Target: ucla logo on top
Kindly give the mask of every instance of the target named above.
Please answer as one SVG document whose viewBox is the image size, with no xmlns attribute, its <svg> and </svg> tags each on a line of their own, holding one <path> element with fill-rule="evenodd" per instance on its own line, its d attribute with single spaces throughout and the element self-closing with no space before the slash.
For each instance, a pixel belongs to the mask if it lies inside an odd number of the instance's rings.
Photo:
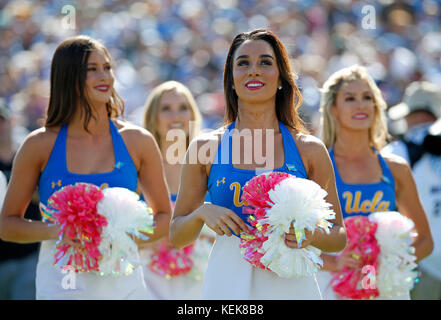
<svg viewBox="0 0 441 320">
<path fill-rule="evenodd" d="M 344 206 L 345 212 L 349 214 L 354 213 L 368 213 L 380 211 L 388 211 L 390 206 L 390 201 L 382 201 L 383 195 L 384 195 L 382 191 L 377 191 L 374 196 L 371 200 L 365 200 L 361 202 L 362 195 L 362 191 L 356 191 L 354 195 L 351 191 L 347 191 L 343 193 L 343 197 L 345 200 Z"/>
</svg>

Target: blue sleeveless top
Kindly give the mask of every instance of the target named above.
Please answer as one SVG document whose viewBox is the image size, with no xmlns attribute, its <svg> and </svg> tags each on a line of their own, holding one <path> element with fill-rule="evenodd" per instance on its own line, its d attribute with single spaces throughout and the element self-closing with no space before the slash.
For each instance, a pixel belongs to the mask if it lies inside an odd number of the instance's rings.
<svg viewBox="0 0 441 320">
<path fill-rule="evenodd" d="M 245 184 L 255 176 L 268 171 L 262 171 L 233 168 L 231 147 L 232 145 L 232 135 L 235 124 L 234 121 L 226 130 L 217 151 L 217 154 L 212 165 L 208 179 L 208 190 L 212 204 L 218 205 L 229 209 L 236 213 L 243 221 L 247 223 L 247 215 L 242 213 L 243 202 L 241 201 L 242 189 Z M 307 174 L 303 164 L 295 142 L 289 130 L 279 120 L 279 125 L 282 135 L 284 151 L 284 163 L 282 167 L 272 170 L 279 172 L 285 172 L 301 178 L 307 178 Z"/>
<path fill-rule="evenodd" d="M 112 187 L 121 187 L 136 192 L 138 179 L 137 170 L 132 160 L 123 140 L 114 123 L 109 118 L 109 123 L 113 145 L 115 162 L 114 169 L 109 172 L 93 174 L 77 174 L 68 171 L 66 160 L 66 142 L 67 138 L 68 124 L 62 126 L 59 132 L 47 164 L 40 177 L 38 187 L 38 191 L 41 204 L 46 205 L 49 198 L 53 193 L 65 186 L 74 184 L 78 182 L 91 183 L 101 188 Z"/>
<path fill-rule="evenodd" d="M 334 150 L 332 149 L 329 153 L 334 168 L 337 190 L 342 211 L 343 218 L 355 216 L 367 216 L 373 212 L 380 211 L 396 211 L 395 194 L 395 184 L 393 176 L 387 164 L 378 151 L 374 149 L 374 150 L 378 157 L 383 173 L 382 179 L 379 183 L 363 184 L 348 184 L 343 181 L 340 176 L 334 158 Z"/>
</svg>

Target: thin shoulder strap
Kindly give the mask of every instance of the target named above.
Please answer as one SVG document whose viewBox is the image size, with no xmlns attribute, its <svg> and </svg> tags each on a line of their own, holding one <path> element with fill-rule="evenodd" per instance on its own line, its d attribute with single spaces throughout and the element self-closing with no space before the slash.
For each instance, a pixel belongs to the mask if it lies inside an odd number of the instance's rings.
<svg viewBox="0 0 441 320">
<path fill-rule="evenodd" d="M 51 154 L 47 167 L 48 168 L 55 167 L 58 173 L 60 169 L 65 172 L 67 172 L 66 146 L 67 140 L 68 124 L 66 124 L 61 127 L 59 131 L 54 145 Z"/>
<path fill-rule="evenodd" d="M 115 163 L 115 167 L 119 169 L 125 164 L 130 164 L 134 166 L 132 159 L 125 143 L 123 139 L 116 126 L 110 118 L 109 119 L 109 124 L 113 143 L 114 151 Z"/>
<path fill-rule="evenodd" d="M 304 166 L 299 152 L 297 146 L 291 133 L 285 125 L 279 120 L 279 125 L 281 132 L 283 141 L 284 149 L 284 155 L 285 159 L 284 164 L 290 171 L 296 171 L 306 178 L 307 176 L 306 170 Z"/>
<path fill-rule="evenodd" d="M 334 151 L 333 147 L 331 147 L 331 148 L 328 152 L 331 159 L 334 170 L 334 172 L 335 178 L 337 183 L 343 183 L 342 179 L 341 178 L 337 167 L 335 162 Z"/>
<path fill-rule="evenodd" d="M 215 156 L 213 164 L 227 164 L 232 165 L 232 150 L 231 146 L 232 142 L 231 135 L 233 130 L 235 126 L 235 121 L 233 121 L 226 129 L 222 136 L 221 141 L 218 147 L 216 156 Z"/>
<path fill-rule="evenodd" d="M 389 167 L 384 159 L 378 151 L 379 150 L 374 149 L 377 155 L 382 169 L 383 175 L 382 179 L 384 182 L 389 184 L 394 185 L 394 180 L 393 175 Z"/>
</svg>

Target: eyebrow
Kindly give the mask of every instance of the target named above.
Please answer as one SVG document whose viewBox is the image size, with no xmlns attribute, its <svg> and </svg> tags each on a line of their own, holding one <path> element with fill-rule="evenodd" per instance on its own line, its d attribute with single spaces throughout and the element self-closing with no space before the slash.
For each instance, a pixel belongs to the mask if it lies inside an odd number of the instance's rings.
<svg viewBox="0 0 441 320">
<path fill-rule="evenodd" d="M 343 94 L 348 95 L 353 95 L 356 93 L 350 92 L 343 92 Z M 362 94 L 372 94 L 372 92 L 370 91 L 366 91 L 362 92 Z"/>
<path fill-rule="evenodd" d="M 268 54 L 263 54 L 258 57 L 263 58 L 270 58 L 274 60 L 274 57 Z M 243 58 L 249 58 L 249 56 L 247 55 L 243 55 L 239 56 L 235 59 L 237 60 Z"/>
<path fill-rule="evenodd" d="M 86 64 L 90 65 L 97 65 L 99 64 L 92 62 L 90 62 Z M 110 62 L 107 62 L 107 61 L 102 64 L 110 64 Z"/>
</svg>

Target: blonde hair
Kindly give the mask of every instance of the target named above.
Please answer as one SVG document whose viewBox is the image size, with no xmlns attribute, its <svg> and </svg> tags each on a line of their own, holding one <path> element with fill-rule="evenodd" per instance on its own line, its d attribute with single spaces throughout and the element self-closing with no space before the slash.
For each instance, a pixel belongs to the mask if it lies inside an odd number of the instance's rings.
<svg viewBox="0 0 441 320">
<path fill-rule="evenodd" d="M 369 129 L 369 141 L 372 146 L 379 150 L 385 145 L 388 135 L 385 113 L 387 105 L 380 90 L 373 79 L 368 73 L 365 67 L 358 65 L 353 66 L 342 69 L 331 75 L 320 90 L 321 94 L 320 108 L 321 116 L 322 139 L 328 150 L 335 144 L 338 133 L 338 124 L 337 120 L 330 109 L 335 106 L 338 92 L 344 83 L 356 80 L 362 80 L 366 82 L 373 96 L 375 111 L 373 123 Z"/>
<path fill-rule="evenodd" d="M 191 131 L 187 140 L 186 149 L 189 145 L 190 139 L 198 135 L 201 129 L 202 121 L 202 117 L 195 100 L 189 89 L 181 83 L 176 81 L 167 81 L 154 88 L 147 99 L 145 104 L 144 119 L 143 127 L 152 133 L 160 148 L 161 141 L 157 127 L 157 117 L 161 99 L 164 93 L 172 91 L 175 91 L 184 95 L 191 110 L 193 115 L 191 120 L 195 123 L 191 128 L 190 126 Z"/>
</svg>

